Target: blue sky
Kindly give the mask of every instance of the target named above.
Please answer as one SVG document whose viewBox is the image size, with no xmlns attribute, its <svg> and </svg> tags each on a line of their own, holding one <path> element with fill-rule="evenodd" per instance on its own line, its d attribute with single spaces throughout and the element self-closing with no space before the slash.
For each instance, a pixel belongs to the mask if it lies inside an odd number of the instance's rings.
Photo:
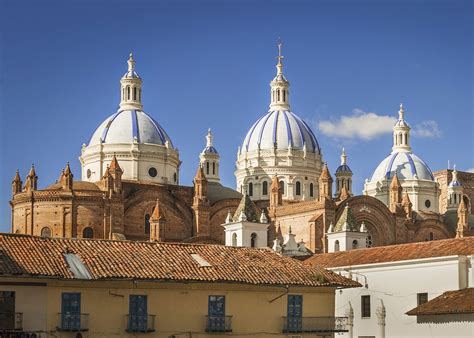
<svg viewBox="0 0 474 338">
<path fill-rule="evenodd" d="M 144 80 L 143 99 L 145 110 L 161 123 L 180 150 L 182 184 L 191 185 L 208 126 L 214 130 L 216 148 L 221 152 L 221 172 L 224 185 L 235 187 L 233 172 L 237 149 L 253 122 L 267 110 L 269 101 L 269 83 L 275 72 L 276 41 L 280 36 L 284 43 L 285 73 L 290 82 L 292 110 L 311 124 L 333 173 L 339 163 L 340 147 L 345 146 L 354 176 L 354 191 L 360 194 L 364 180 L 391 150 L 390 117 L 396 117 L 400 100 L 404 103 L 407 119 L 415 131 L 412 141 L 413 150 L 435 170 L 446 168 L 448 159 L 463 171 L 474 167 L 473 74 L 473 10 L 471 1 L 452 0 L 438 1 L 97 1 L 0 1 L 0 231 L 8 231 L 10 227 L 10 184 L 17 167 L 24 179 L 31 164 L 35 162 L 41 188 L 53 183 L 68 160 L 76 177 L 80 178 L 79 151 L 100 122 L 115 111 L 119 102 L 119 79 L 126 69 L 126 60 L 130 51 L 134 52 L 138 71 Z M 368 120 L 372 121 L 370 128 L 363 122 Z"/>
</svg>

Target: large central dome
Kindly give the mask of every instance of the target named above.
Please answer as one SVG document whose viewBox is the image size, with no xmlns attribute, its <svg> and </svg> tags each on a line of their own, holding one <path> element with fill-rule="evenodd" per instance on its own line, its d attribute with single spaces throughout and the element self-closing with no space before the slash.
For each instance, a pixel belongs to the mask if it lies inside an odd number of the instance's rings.
<svg viewBox="0 0 474 338">
<path fill-rule="evenodd" d="M 314 134 L 308 125 L 300 118 L 295 114 L 287 110 L 278 110 L 274 111 L 270 111 L 259 119 L 254 124 L 248 132 L 241 146 L 241 151 L 251 151 L 259 149 L 272 149 L 275 147 L 278 149 L 287 149 L 291 146 L 295 150 L 302 150 L 306 145 L 306 150 L 312 152 L 320 152 L 319 145 Z"/>
<path fill-rule="evenodd" d="M 139 110 L 124 110 L 120 109 L 118 112 L 108 117 L 95 131 L 90 140 L 89 145 L 95 145 L 101 143 L 132 143 L 134 142 L 161 145 L 165 146 L 167 142 L 170 147 L 173 147 L 170 138 L 164 129 L 150 116 L 143 111 Z"/>
<path fill-rule="evenodd" d="M 243 192 L 247 191 L 248 195 L 254 200 L 266 200 L 270 198 L 269 189 L 273 177 L 277 174 L 283 199 L 294 200 L 314 199 L 318 197 L 318 180 L 321 174 L 322 165 L 321 152 L 318 142 L 311 128 L 298 116 L 291 111 L 289 101 L 289 82 L 283 74 L 283 68 L 281 50 L 280 43 L 276 75 L 270 83 L 270 102 L 269 111 L 255 122 L 247 133 L 238 151 L 235 174 L 237 183 L 237 190 Z"/>
</svg>

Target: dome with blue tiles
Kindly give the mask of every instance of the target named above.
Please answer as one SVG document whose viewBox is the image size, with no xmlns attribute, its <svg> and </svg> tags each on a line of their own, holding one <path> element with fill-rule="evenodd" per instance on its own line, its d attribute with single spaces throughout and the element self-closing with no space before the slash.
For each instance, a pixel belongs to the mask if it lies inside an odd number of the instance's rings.
<svg viewBox="0 0 474 338">
<path fill-rule="evenodd" d="M 343 147 L 342 150 L 341 158 L 341 162 L 340 166 L 336 169 L 336 174 L 341 173 L 352 173 L 351 169 L 350 168 L 347 164 L 347 156 Z"/>
<path fill-rule="evenodd" d="M 100 143 L 113 144 L 128 144 L 136 142 L 140 143 L 160 145 L 165 146 L 167 143 L 169 147 L 173 148 L 172 141 L 166 132 L 157 121 L 143 111 L 132 109 L 119 109 L 119 111 L 105 119 L 93 134 L 88 145 L 95 145 Z"/>
<path fill-rule="evenodd" d="M 291 146 L 295 150 L 302 150 L 305 146 L 307 151 L 320 153 L 320 148 L 317 140 L 313 132 L 306 122 L 289 110 L 271 110 L 255 122 L 248 132 L 241 146 L 241 151 L 251 151 L 259 149 L 272 149 L 275 147 L 278 149 L 287 149 Z"/>
<path fill-rule="evenodd" d="M 204 154 L 218 154 L 218 153 L 217 149 L 213 146 L 213 137 L 210 127 L 206 136 L 206 146 L 202 151 L 201 153 Z"/>
<path fill-rule="evenodd" d="M 428 165 L 419 157 L 411 152 L 393 152 L 383 160 L 378 166 L 374 172 L 371 179 L 373 181 L 379 181 L 387 179 L 390 180 L 396 173 L 399 179 L 406 180 L 411 180 L 416 179 L 434 181 L 434 177 Z"/>
</svg>

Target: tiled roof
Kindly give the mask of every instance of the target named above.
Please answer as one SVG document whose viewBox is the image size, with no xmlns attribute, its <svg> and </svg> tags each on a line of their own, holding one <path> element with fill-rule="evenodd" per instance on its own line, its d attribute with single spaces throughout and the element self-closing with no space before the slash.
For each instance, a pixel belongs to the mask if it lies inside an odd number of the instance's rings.
<svg viewBox="0 0 474 338">
<path fill-rule="evenodd" d="M 465 314 L 474 313 L 474 288 L 467 288 L 455 291 L 449 291 L 405 313 L 408 315 L 431 315 L 454 314 Z"/>
<path fill-rule="evenodd" d="M 105 240 L 49 238 L 12 234 L 0 234 L 0 275 L 15 275 L 75 279 L 66 262 L 65 254 L 72 253 L 80 259 L 93 280 L 110 279 L 136 279 L 160 281 L 219 282 L 265 285 L 322 286 L 358 287 L 360 284 L 319 267 L 308 267 L 298 261 L 280 255 L 268 248 L 263 249 L 229 247 L 220 245 L 209 245 Z M 211 267 L 201 267 L 190 254 L 196 254 L 209 263 Z"/>
<path fill-rule="evenodd" d="M 405 260 L 457 255 L 470 255 L 474 254 L 474 237 L 465 237 L 458 239 L 450 239 L 403 244 L 377 247 L 330 253 L 320 254 L 315 255 L 305 261 L 305 264 L 314 265 L 319 265 L 327 268 L 332 267 L 350 266 L 377 263 L 400 261 Z"/>
</svg>

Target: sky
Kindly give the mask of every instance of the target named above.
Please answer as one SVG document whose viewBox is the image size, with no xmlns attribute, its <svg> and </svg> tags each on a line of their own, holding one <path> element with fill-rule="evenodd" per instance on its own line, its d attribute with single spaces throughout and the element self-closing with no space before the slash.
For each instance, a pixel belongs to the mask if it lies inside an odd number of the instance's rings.
<svg viewBox="0 0 474 338">
<path fill-rule="evenodd" d="M 274 77 L 278 37 L 283 41 L 284 73 L 291 84 L 291 109 L 312 126 L 332 173 L 338 167 L 341 147 L 345 147 L 354 177 L 354 192 L 360 195 L 365 178 L 369 178 L 378 164 L 391 150 L 391 130 L 401 101 L 404 105 L 406 119 L 412 127 L 412 148 L 435 172 L 455 163 L 460 171 L 474 170 L 473 53 L 473 1 L 452 0 L 346 1 L 144 1 L 12 1 L 0 0 L 0 231 L 10 231 L 11 181 L 18 167 L 23 180 L 34 162 L 41 189 L 55 182 L 68 160 L 76 179 L 80 178 L 79 152 L 101 122 L 116 111 L 119 101 L 119 81 L 127 67 L 126 61 L 131 50 L 134 54 L 137 71 L 143 78 L 143 108 L 161 124 L 179 149 L 181 162 L 181 184 L 191 186 L 208 127 L 213 130 L 215 145 L 221 156 L 221 177 L 224 185 L 235 187 L 234 171 L 237 149 L 252 124 L 269 109 L 269 81 Z"/>
</svg>

